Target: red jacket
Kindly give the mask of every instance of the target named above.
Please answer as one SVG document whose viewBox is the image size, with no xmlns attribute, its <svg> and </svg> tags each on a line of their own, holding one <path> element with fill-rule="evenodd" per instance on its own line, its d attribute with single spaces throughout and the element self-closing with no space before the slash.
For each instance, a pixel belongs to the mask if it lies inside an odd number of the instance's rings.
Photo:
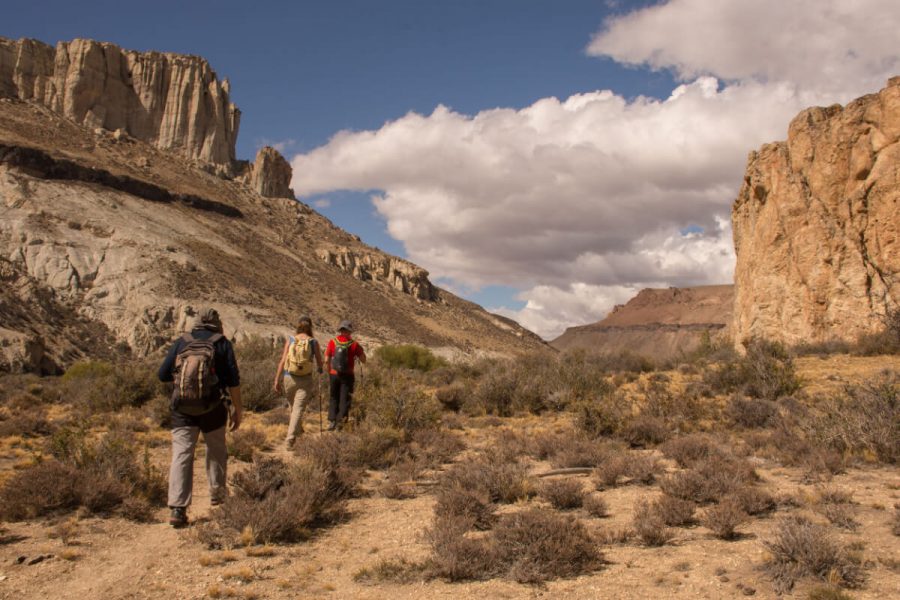
<svg viewBox="0 0 900 600">
<path fill-rule="evenodd" d="M 353 375 L 355 364 L 355 358 L 366 355 L 358 342 L 354 341 L 350 346 L 349 355 L 349 362 L 348 373 Z M 328 367 L 330 374 L 337 375 L 337 372 L 331 368 L 331 358 L 334 354 L 336 349 L 335 338 L 332 338 L 328 343 L 325 353 L 325 361 Z M 336 339 L 341 343 L 345 343 L 353 339 L 348 336 L 338 335 Z"/>
</svg>

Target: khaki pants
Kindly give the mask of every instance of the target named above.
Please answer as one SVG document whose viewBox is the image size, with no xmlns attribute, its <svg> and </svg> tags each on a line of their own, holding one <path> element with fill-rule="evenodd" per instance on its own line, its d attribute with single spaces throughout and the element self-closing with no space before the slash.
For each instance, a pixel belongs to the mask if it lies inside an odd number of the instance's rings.
<svg viewBox="0 0 900 600">
<path fill-rule="evenodd" d="M 285 444 L 292 445 L 298 433 L 303 433 L 302 418 L 308 404 L 315 394 L 315 383 L 313 375 L 301 376 L 296 376 L 286 373 L 283 380 L 285 395 L 291 407 L 291 414 Z"/>
<path fill-rule="evenodd" d="M 191 504 L 192 494 L 194 451 L 200 435 L 200 427 L 177 427 L 172 429 L 172 459 L 169 476 L 168 506 L 173 507 L 187 507 Z M 227 467 L 226 426 L 203 434 L 206 447 L 206 471 L 212 500 L 224 500 L 227 493 L 226 483 Z"/>
</svg>

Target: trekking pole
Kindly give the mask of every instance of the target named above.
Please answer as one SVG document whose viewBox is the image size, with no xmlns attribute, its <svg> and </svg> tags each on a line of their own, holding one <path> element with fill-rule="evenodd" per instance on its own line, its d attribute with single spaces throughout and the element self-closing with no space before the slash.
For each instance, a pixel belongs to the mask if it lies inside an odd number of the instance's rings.
<svg viewBox="0 0 900 600">
<path fill-rule="evenodd" d="M 321 375 L 317 377 L 317 387 L 318 407 L 320 427 L 320 434 L 323 433 L 322 406 L 322 396 L 321 392 L 322 386 L 322 377 Z"/>
</svg>

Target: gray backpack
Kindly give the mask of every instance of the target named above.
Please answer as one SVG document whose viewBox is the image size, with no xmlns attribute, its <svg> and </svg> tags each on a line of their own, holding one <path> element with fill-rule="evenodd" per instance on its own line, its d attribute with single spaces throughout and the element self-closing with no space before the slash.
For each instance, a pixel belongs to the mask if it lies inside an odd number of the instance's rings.
<svg viewBox="0 0 900 600">
<path fill-rule="evenodd" d="M 204 340 L 194 338 L 190 333 L 185 333 L 182 338 L 186 342 L 175 358 L 174 376 L 175 386 L 172 399 L 172 409 L 190 415 L 203 414 L 213 409 L 221 398 L 218 386 L 218 379 L 215 373 L 215 345 L 224 335 L 217 333 Z"/>
</svg>

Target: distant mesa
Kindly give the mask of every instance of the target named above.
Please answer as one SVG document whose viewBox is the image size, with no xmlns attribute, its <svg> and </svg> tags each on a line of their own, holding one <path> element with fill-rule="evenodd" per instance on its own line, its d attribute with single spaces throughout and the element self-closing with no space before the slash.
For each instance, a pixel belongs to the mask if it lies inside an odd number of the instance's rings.
<svg viewBox="0 0 900 600">
<path fill-rule="evenodd" d="M 680 353 L 687 353 L 698 347 L 704 340 L 726 335 L 728 327 L 732 320 L 733 285 L 718 285 L 687 288 L 643 289 L 625 305 L 617 305 L 605 319 L 593 324 L 568 328 L 562 335 L 551 342 L 552 346 L 560 351 L 579 349 L 608 353 L 627 351 L 654 359 L 663 360 L 675 357 Z"/>
</svg>

